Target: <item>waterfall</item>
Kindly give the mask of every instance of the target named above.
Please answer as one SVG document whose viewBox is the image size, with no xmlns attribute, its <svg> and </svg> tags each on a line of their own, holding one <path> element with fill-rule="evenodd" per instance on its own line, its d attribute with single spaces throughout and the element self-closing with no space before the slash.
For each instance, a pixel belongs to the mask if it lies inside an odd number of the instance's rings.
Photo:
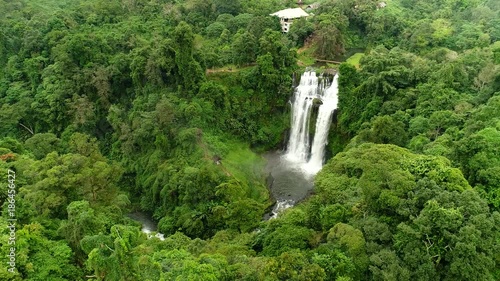
<svg viewBox="0 0 500 281">
<path fill-rule="evenodd" d="M 306 72 L 301 76 L 299 85 L 296 89 L 292 106 L 292 123 L 287 153 L 287 158 L 294 162 L 306 162 L 309 152 L 309 122 L 312 106 L 313 97 L 317 96 L 318 84 L 318 79 L 315 72 L 309 71 L 311 72 Z"/>
<path fill-rule="evenodd" d="M 307 71 L 301 75 L 299 84 L 295 89 L 293 98 L 290 102 L 292 106 L 291 119 L 291 128 L 285 155 L 274 156 L 268 155 L 269 162 L 266 169 L 270 171 L 273 181 L 271 189 L 274 197 L 278 200 L 268 218 L 276 218 L 284 210 L 290 207 L 307 196 L 313 187 L 312 177 L 321 169 L 324 161 L 325 148 L 327 144 L 329 130 L 333 113 L 337 107 L 338 99 L 338 78 L 336 74 L 331 83 L 325 78 L 317 78 L 315 71 Z M 315 99 L 321 100 L 316 120 L 311 120 L 313 109 L 313 103 Z M 311 121 L 316 121 L 314 136 L 310 143 L 309 125 Z"/>
<path fill-rule="evenodd" d="M 285 158 L 291 162 L 300 164 L 302 170 L 311 175 L 316 174 L 322 167 L 325 149 L 326 148 L 329 129 L 333 112 L 337 107 L 338 99 L 337 95 L 338 91 L 338 75 L 335 76 L 331 85 L 326 85 L 323 80 L 319 80 L 314 71 L 308 71 L 301 75 L 299 86 L 296 88 L 292 105 L 292 112 L 291 131 L 289 141 Z M 316 122 L 315 134 L 313 140 L 312 146 L 310 145 L 309 126 L 313 102 L 315 98 L 321 99 L 322 103 L 318 110 L 318 116 Z"/>
<path fill-rule="evenodd" d="M 325 148 L 328 143 L 328 135 L 333 113 L 337 107 L 338 101 L 338 75 L 335 75 L 332 83 L 330 87 L 326 89 L 323 96 L 321 97 L 323 104 L 319 107 L 315 133 L 311 150 L 311 156 L 308 163 L 307 168 L 313 174 L 317 173 L 321 168 L 323 164 Z"/>
</svg>

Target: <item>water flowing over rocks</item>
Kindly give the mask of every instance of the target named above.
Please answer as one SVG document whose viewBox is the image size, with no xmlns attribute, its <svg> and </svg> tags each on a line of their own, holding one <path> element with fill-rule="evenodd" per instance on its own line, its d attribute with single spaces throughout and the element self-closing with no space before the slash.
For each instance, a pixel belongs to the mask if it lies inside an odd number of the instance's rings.
<svg viewBox="0 0 500 281">
<path fill-rule="evenodd" d="M 324 163 L 325 148 L 328 143 L 328 135 L 333 115 L 338 103 L 338 74 L 336 74 L 331 82 L 324 78 L 318 77 L 314 71 L 307 71 L 300 77 L 300 82 L 295 90 L 293 100 L 291 101 L 292 107 L 291 127 L 286 153 L 271 153 L 266 156 L 268 163 L 267 170 L 270 174 L 271 184 L 268 180 L 272 195 L 277 201 L 269 218 L 275 218 L 280 211 L 290 207 L 306 197 L 312 191 L 314 175 L 321 169 Z M 318 111 L 315 123 L 314 136 L 311 141 L 310 127 L 313 107 L 318 105 Z"/>
</svg>

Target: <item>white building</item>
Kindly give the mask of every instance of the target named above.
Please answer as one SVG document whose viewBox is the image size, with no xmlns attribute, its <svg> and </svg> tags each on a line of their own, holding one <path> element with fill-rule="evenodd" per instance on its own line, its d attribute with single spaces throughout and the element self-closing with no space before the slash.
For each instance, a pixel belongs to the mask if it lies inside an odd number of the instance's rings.
<svg viewBox="0 0 500 281">
<path fill-rule="evenodd" d="M 287 32 L 289 31 L 290 26 L 292 23 L 294 19 L 309 16 L 309 14 L 300 8 L 287 8 L 289 9 L 281 10 L 270 15 L 272 16 L 276 16 L 280 18 L 280 22 L 282 27 L 282 31 L 286 33 Z"/>
<path fill-rule="evenodd" d="M 314 3 L 307 5 L 306 10 L 314 10 L 319 8 L 320 4 L 321 3 L 318 2 Z"/>
</svg>

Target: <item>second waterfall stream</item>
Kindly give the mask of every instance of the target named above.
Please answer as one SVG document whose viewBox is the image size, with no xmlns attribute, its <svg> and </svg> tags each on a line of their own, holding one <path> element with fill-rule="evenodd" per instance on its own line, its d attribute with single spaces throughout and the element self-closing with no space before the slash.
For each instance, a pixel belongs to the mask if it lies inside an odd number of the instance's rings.
<svg viewBox="0 0 500 281">
<path fill-rule="evenodd" d="M 328 139 L 328 135 L 333 113 L 337 107 L 338 101 L 338 75 L 334 76 L 333 80 L 330 85 L 326 80 L 318 79 L 314 71 L 308 71 L 301 75 L 299 86 L 295 90 L 292 106 L 292 119 L 290 136 L 286 153 L 284 156 L 288 161 L 299 164 L 303 171 L 310 176 L 315 175 L 322 167 L 324 160 L 325 149 Z M 314 99 L 322 100 L 318 110 L 314 135 L 311 143 L 310 140 L 309 127 Z"/>
</svg>

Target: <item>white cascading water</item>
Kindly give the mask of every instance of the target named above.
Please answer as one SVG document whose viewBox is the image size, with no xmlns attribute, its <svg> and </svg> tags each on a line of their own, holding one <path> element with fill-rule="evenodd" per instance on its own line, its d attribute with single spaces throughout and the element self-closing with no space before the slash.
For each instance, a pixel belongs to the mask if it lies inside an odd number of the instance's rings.
<svg viewBox="0 0 500 281">
<path fill-rule="evenodd" d="M 143 229 L 142 227 L 141 231 L 146 234 L 148 239 L 150 239 L 154 237 L 160 239 L 162 241 L 166 240 L 165 239 L 164 234 L 157 232 L 155 233 L 157 234 L 153 235 L 153 231 L 148 228 L 143 226 Z"/>
<path fill-rule="evenodd" d="M 300 164 L 302 170 L 309 175 L 314 175 L 320 170 L 323 164 L 324 154 L 333 112 L 337 108 L 338 98 L 338 75 L 335 75 L 332 84 L 325 87 L 324 82 L 318 80 L 315 71 L 306 71 L 301 77 L 299 86 L 295 90 L 294 100 L 292 106 L 292 121 L 289 142 L 285 158 L 294 163 Z M 309 125 L 313 101 L 316 98 L 320 99 L 323 104 L 319 106 L 314 139 L 311 147 L 309 141 Z"/>
<path fill-rule="evenodd" d="M 335 75 L 332 84 L 325 91 L 322 97 L 322 104 L 318 110 L 318 116 L 316 122 L 316 128 L 312 146 L 311 149 L 311 156 L 306 167 L 305 167 L 311 174 L 315 174 L 322 168 L 324 159 L 325 148 L 328 143 L 328 136 L 334 110 L 337 109 L 338 99 L 338 75 Z"/>
<path fill-rule="evenodd" d="M 292 106 L 292 119 L 290 135 L 286 154 L 282 157 L 286 161 L 281 162 L 288 168 L 288 175 L 292 175 L 291 170 L 298 171 L 306 181 L 311 181 L 311 177 L 317 173 L 322 167 L 324 159 L 325 147 L 327 144 L 329 129 L 331 124 L 332 114 L 337 107 L 338 99 L 338 75 L 335 75 L 331 85 L 326 85 L 326 79 L 318 79 L 314 71 L 307 71 L 301 75 L 299 86 L 295 90 Z M 313 104 L 315 98 L 319 99 L 323 102 L 319 107 L 316 121 L 315 134 L 313 139 L 312 146 L 310 146 L 309 125 Z M 270 218 L 276 218 L 280 212 L 294 205 L 295 201 L 287 198 L 279 197 Z M 281 179 L 285 186 L 290 186 L 295 185 Z M 296 177 L 291 179 L 300 182 Z"/>
<path fill-rule="evenodd" d="M 309 155 L 309 120 L 311 112 L 313 99 L 318 95 L 318 79 L 315 72 L 310 71 L 302 74 L 299 86 L 296 88 L 292 108 L 292 123 L 288 147 L 286 156 L 289 161 L 296 162 L 306 162 Z"/>
<path fill-rule="evenodd" d="M 270 219 L 277 218 L 280 212 L 293 206 L 295 202 L 292 200 L 278 200 L 272 211 L 272 215 L 270 218 Z"/>
</svg>

